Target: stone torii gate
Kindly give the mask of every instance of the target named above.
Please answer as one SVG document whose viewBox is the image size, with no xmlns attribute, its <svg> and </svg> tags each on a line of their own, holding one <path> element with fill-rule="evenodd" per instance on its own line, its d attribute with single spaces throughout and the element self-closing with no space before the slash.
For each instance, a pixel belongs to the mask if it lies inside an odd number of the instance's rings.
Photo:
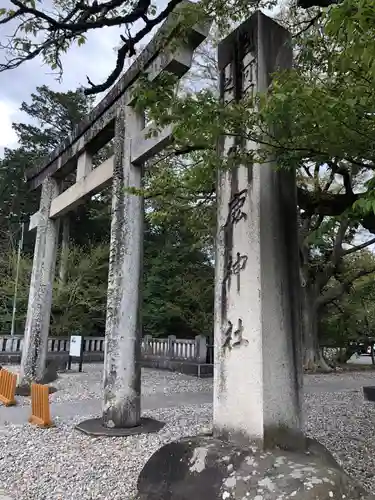
<svg viewBox="0 0 375 500">
<path fill-rule="evenodd" d="M 27 180 L 31 190 L 41 186 L 40 210 L 31 217 L 29 230 L 36 229 L 36 239 L 31 279 L 19 384 L 20 388 L 29 386 L 31 382 L 42 378 L 45 370 L 53 284 L 58 241 L 58 224 L 61 217 L 112 182 L 112 212 L 105 343 L 103 415 L 100 420 L 82 424 L 81 430 L 96 434 L 114 432 L 134 432 L 145 422 L 140 415 L 140 365 L 141 327 L 139 315 L 140 305 L 140 281 L 142 265 L 143 227 L 143 197 L 130 193 L 126 188 L 142 188 L 143 163 L 164 148 L 172 139 L 172 127 L 167 127 L 155 135 L 153 123 L 145 127 L 145 115 L 134 108 L 134 86 L 141 74 L 146 73 L 151 82 L 167 71 L 181 78 L 191 66 L 194 50 L 208 35 L 210 21 L 191 27 L 182 41 L 174 41 L 174 33 L 181 20 L 181 12 L 177 9 L 169 17 L 149 44 L 118 82 L 82 123 L 77 126 L 70 137 L 41 164 L 27 172 Z M 114 155 L 93 170 L 91 157 L 114 137 Z M 76 170 L 76 183 L 64 191 L 59 190 L 62 179 Z M 151 426 L 144 425 L 144 430 L 159 427 L 151 422 Z"/>
<path fill-rule="evenodd" d="M 364 499 L 366 493 L 350 479 L 322 446 L 304 437 L 302 429 L 300 393 L 301 379 L 299 286 L 295 173 L 277 169 L 270 161 L 263 164 L 235 165 L 231 171 L 218 172 L 218 201 L 215 288 L 215 343 L 213 435 L 188 438 L 164 446 L 151 457 L 141 473 L 138 482 L 138 500 L 217 500 L 259 500 Z M 173 35 L 174 13 L 139 58 L 66 142 L 42 165 L 27 173 L 31 189 L 43 186 L 39 212 L 32 217 L 31 224 L 37 231 L 19 384 L 26 385 L 42 376 L 45 364 L 58 233 L 58 219 L 112 180 L 112 214 L 104 371 L 103 418 L 81 423 L 79 429 L 94 435 L 121 435 L 158 430 L 161 424 L 152 420 L 142 420 L 140 414 L 140 342 L 139 299 L 143 230 L 143 200 L 125 188 L 141 188 L 143 163 L 172 140 L 172 127 L 162 130 L 157 136 L 149 137 L 150 126 L 145 127 L 144 116 L 133 108 L 132 86 L 144 70 L 152 80 L 165 70 L 181 76 L 190 68 L 193 51 L 208 35 L 208 25 L 192 27 L 185 42 L 169 51 L 161 48 L 167 32 Z M 258 12 L 219 44 L 220 92 L 224 103 L 241 100 L 248 92 L 268 92 L 274 71 L 292 67 L 291 35 L 271 19 Z M 114 137 L 114 156 L 93 170 L 90 157 Z M 257 148 L 261 145 L 224 137 L 220 152 L 225 155 L 237 147 Z M 76 169 L 76 183 L 64 192 L 59 192 L 59 180 Z"/>
</svg>

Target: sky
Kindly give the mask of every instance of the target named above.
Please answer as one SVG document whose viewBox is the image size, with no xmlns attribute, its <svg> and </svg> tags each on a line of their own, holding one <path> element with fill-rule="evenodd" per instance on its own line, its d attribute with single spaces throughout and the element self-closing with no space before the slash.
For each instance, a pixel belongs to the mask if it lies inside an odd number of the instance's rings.
<svg viewBox="0 0 375 500">
<path fill-rule="evenodd" d="M 39 58 L 23 64 L 16 69 L 0 73 L 0 158 L 3 154 L 5 147 L 16 147 L 17 139 L 12 127 L 12 122 L 26 121 L 26 115 L 19 110 L 23 101 L 29 102 L 31 93 L 35 91 L 37 86 L 46 85 L 56 91 L 65 91 L 74 90 L 82 86 L 87 86 L 86 75 L 95 83 L 102 83 L 114 68 L 116 59 L 116 52 L 114 48 L 120 44 L 120 35 L 122 30 L 117 27 L 94 30 L 88 35 L 86 44 L 80 47 L 72 46 L 63 59 L 64 74 L 61 82 L 57 81 L 56 77 L 48 66 L 43 65 Z M 2 25 L 0 29 L 0 41 L 5 44 L 7 38 L 13 31 L 10 26 Z M 0 48 L 0 61 L 4 63 L 5 53 Z M 165 0 L 158 0 L 159 9 L 165 4 Z M 104 97 L 104 93 L 98 95 L 97 101 Z M 143 21 L 135 27 L 143 26 Z"/>
<path fill-rule="evenodd" d="M 116 57 L 116 52 L 114 48 L 120 44 L 120 35 L 124 29 L 115 27 L 95 30 L 89 33 L 87 42 L 82 47 L 72 46 L 64 57 L 63 62 L 64 71 L 62 81 L 57 81 L 56 77 L 48 66 L 43 65 L 41 59 L 35 59 L 22 65 L 16 69 L 0 73 L 0 158 L 6 147 L 14 148 L 17 144 L 17 137 L 12 128 L 12 122 L 27 121 L 28 117 L 19 110 L 23 101 L 30 102 L 30 96 L 37 86 L 46 85 L 53 90 L 62 92 L 76 89 L 87 84 L 86 75 L 95 83 L 102 83 L 114 68 Z M 8 36 L 13 33 L 15 25 L 0 25 L 0 42 L 5 43 Z M 159 11 L 166 6 L 168 0 L 155 0 Z M 0 48 L 0 62 L 4 62 L 6 54 Z M 147 43 L 157 28 L 140 43 Z M 132 27 L 137 30 L 144 25 L 142 21 Z M 97 102 L 103 98 L 105 93 L 97 95 Z M 51 0 L 43 0 L 43 5 L 51 3 Z M 11 6 L 9 0 L 5 0 L 7 8 Z"/>
<path fill-rule="evenodd" d="M 30 100 L 31 93 L 35 91 L 36 87 L 44 84 L 57 91 L 63 91 L 74 90 L 80 86 L 86 86 L 86 74 L 94 83 L 101 83 L 108 75 L 114 66 L 116 58 L 114 48 L 119 42 L 119 29 L 102 29 L 90 34 L 87 44 L 80 47 L 72 47 L 64 58 L 64 74 L 61 82 L 57 81 L 55 76 L 47 66 L 43 65 L 40 58 L 23 64 L 17 69 L 0 73 L 0 155 L 2 155 L 4 147 L 12 147 L 16 145 L 16 136 L 11 126 L 12 122 L 25 120 L 25 115 L 19 111 L 22 102 Z M 0 33 L 0 37 L 4 39 L 4 28 Z M 0 52 L 0 60 L 4 59 L 4 54 Z"/>
</svg>

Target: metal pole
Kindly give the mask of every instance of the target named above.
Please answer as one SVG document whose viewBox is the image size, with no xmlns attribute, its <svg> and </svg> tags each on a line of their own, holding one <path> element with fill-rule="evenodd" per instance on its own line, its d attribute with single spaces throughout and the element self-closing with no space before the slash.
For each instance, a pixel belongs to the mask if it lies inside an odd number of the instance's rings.
<svg viewBox="0 0 375 500">
<path fill-rule="evenodd" d="M 15 332 L 15 321 L 16 317 L 17 301 L 18 284 L 19 276 L 19 269 L 20 265 L 21 253 L 23 247 L 24 231 L 24 223 L 22 223 L 21 226 L 21 235 L 18 246 L 17 262 L 16 271 L 15 286 L 14 290 L 13 307 L 12 317 L 11 330 L 11 335 L 13 336 Z"/>
</svg>

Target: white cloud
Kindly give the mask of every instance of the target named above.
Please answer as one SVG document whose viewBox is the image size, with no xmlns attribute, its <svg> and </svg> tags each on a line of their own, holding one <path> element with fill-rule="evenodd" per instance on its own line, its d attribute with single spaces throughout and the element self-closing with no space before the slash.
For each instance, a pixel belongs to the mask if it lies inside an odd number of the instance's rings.
<svg viewBox="0 0 375 500">
<path fill-rule="evenodd" d="M 47 66 L 43 65 L 39 59 L 25 63 L 18 68 L 8 72 L 0 73 L 0 159 L 3 155 L 4 147 L 17 147 L 17 137 L 12 128 L 12 122 L 29 122 L 30 118 L 24 113 L 19 110 L 23 101 L 30 102 L 30 94 L 36 91 L 36 87 L 44 84 L 56 91 L 64 92 L 69 90 L 73 90 L 82 85 L 87 85 L 86 74 L 96 83 L 101 83 L 108 75 L 115 64 L 116 54 L 113 48 L 119 40 L 119 29 L 97 31 L 91 34 L 86 45 L 81 48 L 72 47 L 64 58 L 64 74 L 61 82 L 57 81 L 56 77 Z M 0 60 L 5 55 L 0 53 Z"/>
<path fill-rule="evenodd" d="M 24 113 L 19 111 L 23 101 L 30 102 L 30 95 L 35 91 L 37 86 L 46 85 L 55 91 L 65 92 L 70 90 L 74 90 L 81 86 L 87 86 L 87 76 L 96 84 L 103 83 L 114 68 L 116 63 L 116 49 L 120 44 L 120 34 L 124 32 L 124 26 L 94 30 L 87 35 L 87 43 L 80 47 L 73 45 L 62 58 L 64 71 L 61 81 L 57 81 L 56 76 L 39 58 L 25 63 L 16 69 L 0 73 L 0 159 L 2 155 L 4 147 L 15 147 L 17 143 L 17 138 L 11 127 L 12 122 L 29 122 L 30 118 Z M 4 39 L 9 34 L 5 26 L 0 26 L 0 39 Z M 158 8 L 165 8 L 167 0 L 155 0 Z M 143 27 L 143 21 L 138 21 L 131 29 L 137 30 Z M 0 61 L 4 61 L 6 55 L 4 51 L 0 51 Z M 102 93 L 96 96 L 96 103 L 106 95 Z M 151 37 L 151 33 L 140 45 L 144 45 Z M 124 69 L 128 67 L 128 61 Z"/>
</svg>

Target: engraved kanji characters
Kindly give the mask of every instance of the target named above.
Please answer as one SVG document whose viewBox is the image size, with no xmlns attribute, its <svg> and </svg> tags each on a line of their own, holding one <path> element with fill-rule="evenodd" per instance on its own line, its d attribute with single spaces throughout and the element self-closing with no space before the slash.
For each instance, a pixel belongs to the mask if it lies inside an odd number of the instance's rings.
<svg viewBox="0 0 375 500">
<path fill-rule="evenodd" d="M 244 345 L 248 345 L 248 340 L 243 338 L 243 323 L 241 318 L 238 318 L 238 324 L 237 329 L 233 332 L 233 326 L 232 322 L 228 320 L 228 326 L 224 334 L 225 339 L 222 348 L 231 350 L 232 349 Z"/>
</svg>

